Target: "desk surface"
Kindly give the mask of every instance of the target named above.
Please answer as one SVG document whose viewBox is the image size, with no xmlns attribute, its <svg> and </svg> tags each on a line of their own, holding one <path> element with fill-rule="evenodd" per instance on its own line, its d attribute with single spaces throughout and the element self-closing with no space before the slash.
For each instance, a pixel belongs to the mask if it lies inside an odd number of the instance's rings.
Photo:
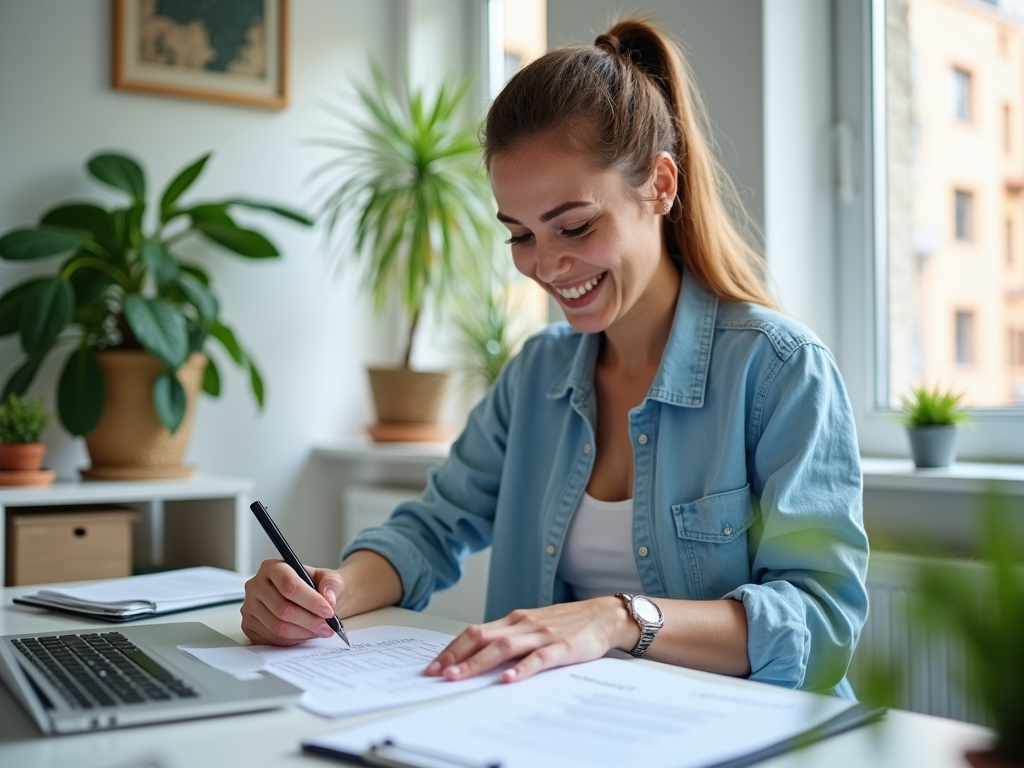
<svg viewBox="0 0 1024 768">
<path fill-rule="evenodd" d="M 165 768 L 200 768 L 204 766 L 242 766 L 246 768 L 341 765 L 303 754 L 298 746 L 301 739 L 337 729 L 344 724 L 377 717 L 379 713 L 346 720 L 326 720 L 295 707 L 273 711 L 61 737 L 40 737 L 33 723 L 0 685 L 0 765 L 39 768 L 113 768 L 138 759 L 157 756 Z M 991 738 L 988 730 L 977 726 L 903 711 L 893 711 L 882 721 L 760 764 L 766 768 L 860 768 L 867 766 L 902 768 L 963 768 L 963 750 L 985 746 Z M 0 634 L 57 631 L 89 626 L 111 626 L 12 604 L 11 598 L 32 588 L 3 588 L 0 612 Z M 421 627 L 454 634 L 463 626 L 456 622 L 390 607 L 344 621 L 348 629 L 384 624 Z M 243 642 L 236 603 L 148 621 L 199 620 L 228 636 Z M 680 674 L 704 677 L 705 673 L 669 667 Z M 731 681 L 738 686 L 757 685 L 748 681 Z"/>
</svg>

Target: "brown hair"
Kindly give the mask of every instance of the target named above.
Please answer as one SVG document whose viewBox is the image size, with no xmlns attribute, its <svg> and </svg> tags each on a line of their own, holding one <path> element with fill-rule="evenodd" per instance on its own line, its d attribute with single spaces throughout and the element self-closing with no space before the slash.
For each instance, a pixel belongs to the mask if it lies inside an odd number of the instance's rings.
<svg viewBox="0 0 1024 768">
<path fill-rule="evenodd" d="M 716 295 L 726 300 L 747 301 L 775 308 L 778 304 L 765 287 L 767 270 L 763 259 L 744 234 L 757 231 L 739 198 L 736 188 L 716 159 L 702 125 L 707 124 L 703 106 L 679 48 L 667 37 L 642 18 L 619 22 L 588 46 L 570 46 L 553 50 L 518 72 L 496 98 L 485 121 L 483 142 L 487 164 L 496 155 L 556 130 L 569 147 L 590 157 L 599 169 L 615 168 L 634 189 L 650 180 L 657 152 L 666 151 L 680 170 L 677 194 L 663 227 L 668 252 L 680 255 L 693 274 Z"/>
</svg>

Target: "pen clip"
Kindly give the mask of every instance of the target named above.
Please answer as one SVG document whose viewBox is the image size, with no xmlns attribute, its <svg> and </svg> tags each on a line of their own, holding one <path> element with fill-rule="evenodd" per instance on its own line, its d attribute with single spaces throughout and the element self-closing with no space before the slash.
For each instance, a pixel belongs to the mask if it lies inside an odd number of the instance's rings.
<svg viewBox="0 0 1024 768">
<path fill-rule="evenodd" d="M 475 762 L 430 750 L 408 746 L 399 746 L 392 738 L 387 738 L 379 743 L 371 746 L 361 757 L 367 765 L 383 768 L 501 768 L 501 763 L 497 761 Z"/>
</svg>

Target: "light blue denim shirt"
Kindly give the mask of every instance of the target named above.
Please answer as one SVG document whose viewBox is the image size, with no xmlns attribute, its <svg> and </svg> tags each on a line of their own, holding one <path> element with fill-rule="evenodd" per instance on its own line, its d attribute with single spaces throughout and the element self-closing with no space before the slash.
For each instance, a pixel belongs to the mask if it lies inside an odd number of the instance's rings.
<svg viewBox="0 0 1024 768">
<path fill-rule="evenodd" d="M 741 601 L 746 611 L 751 680 L 853 697 L 844 677 L 867 612 L 865 577 L 869 545 L 862 524 L 862 481 L 852 410 L 832 355 L 808 329 L 775 311 L 751 304 L 720 301 L 685 271 L 669 340 L 649 395 L 629 415 L 634 457 L 633 551 L 645 594 L 655 597 L 700 600 L 731 598 Z M 507 366 L 487 396 L 474 410 L 445 463 L 431 473 L 422 498 L 401 505 L 384 526 L 363 531 L 345 551 L 375 550 L 395 565 L 403 583 L 402 607 L 423 609 L 433 592 L 459 580 L 461 556 L 492 545 L 486 616 L 492 621 L 517 608 L 540 607 L 569 599 L 568 588 L 555 574 L 569 522 L 581 499 L 594 463 L 596 404 L 594 376 L 601 338 L 558 324 L 533 337 Z"/>
</svg>

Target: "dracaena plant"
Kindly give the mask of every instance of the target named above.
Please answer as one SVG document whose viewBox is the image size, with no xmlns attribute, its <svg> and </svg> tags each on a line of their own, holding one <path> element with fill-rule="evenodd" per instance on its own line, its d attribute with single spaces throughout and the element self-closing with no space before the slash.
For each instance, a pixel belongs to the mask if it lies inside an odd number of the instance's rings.
<svg viewBox="0 0 1024 768">
<path fill-rule="evenodd" d="M 307 226 L 311 223 L 305 216 L 273 205 L 241 199 L 182 204 L 181 197 L 197 179 L 211 155 L 204 155 L 176 175 L 161 194 L 153 226 L 146 227 L 146 178 L 139 163 L 120 154 L 96 154 L 85 165 L 91 177 L 127 195 L 127 204 L 109 210 L 90 202 L 63 203 L 46 212 L 35 227 L 13 229 L 0 237 L 0 258 L 13 261 L 61 258 L 56 273 L 23 281 L 0 296 L 0 336 L 18 333 L 24 358 L 5 383 L 2 399 L 27 391 L 45 358 L 56 349 L 68 350 L 58 384 L 57 403 L 61 424 L 74 435 L 85 435 L 97 426 L 104 410 L 105 384 L 94 352 L 105 349 L 143 349 L 165 364 L 153 387 L 153 404 L 158 417 L 173 432 L 182 423 L 187 399 L 176 372 L 193 352 L 204 351 L 211 341 L 217 342 L 237 365 L 247 369 L 255 399 L 261 408 L 265 390 L 259 371 L 231 328 L 219 320 L 220 304 L 207 272 L 199 265 L 182 260 L 174 250 L 185 238 L 199 237 L 249 259 L 277 258 L 278 250 L 263 234 L 237 225 L 230 212 L 237 206 L 272 213 Z M 220 374 L 211 357 L 204 371 L 203 391 L 215 397 L 220 393 Z"/>
</svg>

